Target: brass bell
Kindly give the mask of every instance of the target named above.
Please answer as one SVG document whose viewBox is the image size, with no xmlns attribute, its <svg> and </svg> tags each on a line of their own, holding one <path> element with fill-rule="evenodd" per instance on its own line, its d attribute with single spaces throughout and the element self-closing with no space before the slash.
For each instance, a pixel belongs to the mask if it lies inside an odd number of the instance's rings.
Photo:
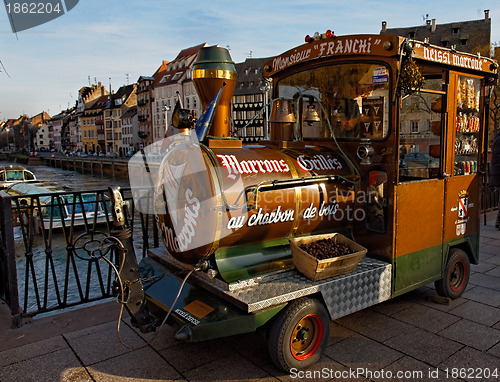
<svg viewBox="0 0 500 382">
<path fill-rule="evenodd" d="M 294 125 L 296 120 L 291 101 L 287 100 L 278 99 L 273 102 L 271 115 L 270 118 L 270 124 L 271 140 L 293 140 L 293 135 Z"/>
<path fill-rule="evenodd" d="M 320 118 L 317 110 L 315 105 L 313 104 L 311 104 L 307 106 L 307 110 L 306 115 L 304 121 L 305 122 L 310 126 L 315 122 L 319 122 L 320 120 Z"/>
</svg>

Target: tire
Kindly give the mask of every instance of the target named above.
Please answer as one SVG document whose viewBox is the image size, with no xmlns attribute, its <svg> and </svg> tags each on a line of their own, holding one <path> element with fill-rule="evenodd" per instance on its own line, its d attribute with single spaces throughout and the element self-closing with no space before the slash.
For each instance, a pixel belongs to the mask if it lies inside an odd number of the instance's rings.
<svg viewBox="0 0 500 382">
<path fill-rule="evenodd" d="M 442 279 L 435 281 L 435 288 L 438 294 L 438 295 L 452 299 L 457 299 L 463 294 L 468 284 L 470 273 L 470 262 L 467 254 L 462 249 L 456 248 L 451 248 L 449 256 L 445 269 L 444 276 Z"/>
<path fill-rule="evenodd" d="M 291 368 L 303 369 L 319 361 L 322 353 L 328 342 L 330 334 L 330 317 L 325 307 L 320 301 L 310 298 L 302 298 L 292 302 L 276 316 L 271 326 L 268 341 L 269 354 L 276 366 L 285 372 L 289 372 Z"/>
</svg>

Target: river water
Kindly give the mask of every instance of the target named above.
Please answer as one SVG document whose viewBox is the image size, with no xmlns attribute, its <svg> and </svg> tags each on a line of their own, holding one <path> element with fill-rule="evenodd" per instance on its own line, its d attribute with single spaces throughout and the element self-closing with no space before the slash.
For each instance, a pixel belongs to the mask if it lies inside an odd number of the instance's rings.
<svg viewBox="0 0 500 382">
<path fill-rule="evenodd" d="M 115 180 L 92 176 L 90 175 L 84 175 L 77 172 L 60 169 L 42 165 L 22 165 L 34 173 L 38 180 L 47 180 L 54 181 L 62 185 L 68 186 L 77 190 L 85 190 L 104 189 L 110 186 L 130 187 L 128 180 L 121 180 L 119 179 Z M 17 165 L 9 162 L 0 161 L 0 166 Z"/>
<path fill-rule="evenodd" d="M 17 265 L 18 287 L 21 308 L 26 308 L 26 313 L 32 313 L 40 310 L 40 304 L 50 309 L 58 305 L 58 292 L 60 301 L 66 294 L 68 305 L 80 301 L 79 286 L 84 295 L 88 287 L 88 299 L 98 298 L 102 293 L 98 275 L 101 276 L 105 286 L 109 277 L 114 278 L 108 264 L 102 261 L 96 262 L 91 262 L 68 256 L 67 241 L 61 229 L 53 231 L 52 237 L 40 235 L 36 235 L 32 242 L 32 257 L 26 255 L 30 250 L 30 245 L 26 246 L 19 227 L 15 227 L 16 261 Z M 25 167 L 34 173 L 38 180 L 50 180 L 69 187 L 76 191 L 83 190 L 104 190 L 111 186 L 130 187 L 128 180 L 115 180 L 85 175 L 76 172 L 40 165 L 25 165 Z M 141 230 L 134 228 L 134 246 L 138 257 L 142 256 L 142 247 L 143 239 Z M 69 241 L 74 242 L 83 229 L 75 231 Z M 54 271 L 52 271 L 52 264 L 47 261 L 49 252 L 52 258 Z M 14 163 L 0 162 L 0 166 L 7 166 Z M 33 258 L 33 267 L 28 263 L 27 258 Z"/>
</svg>

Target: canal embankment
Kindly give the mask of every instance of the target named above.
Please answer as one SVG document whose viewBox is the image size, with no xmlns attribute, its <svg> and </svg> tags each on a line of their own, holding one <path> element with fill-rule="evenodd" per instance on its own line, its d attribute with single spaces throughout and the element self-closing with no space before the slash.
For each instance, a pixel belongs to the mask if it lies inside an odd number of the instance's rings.
<svg viewBox="0 0 500 382">
<path fill-rule="evenodd" d="M 112 180 L 121 179 L 128 179 L 128 161 L 120 159 L 102 159 L 96 158 L 64 157 L 40 157 L 37 159 L 33 158 L 33 162 L 30 160 L 29 164 L 37 162 L 37 164 L 43 164 L 52 167 L 66 170 L 79 172 L 81 174 L 95 176 Z"/>
</svg>

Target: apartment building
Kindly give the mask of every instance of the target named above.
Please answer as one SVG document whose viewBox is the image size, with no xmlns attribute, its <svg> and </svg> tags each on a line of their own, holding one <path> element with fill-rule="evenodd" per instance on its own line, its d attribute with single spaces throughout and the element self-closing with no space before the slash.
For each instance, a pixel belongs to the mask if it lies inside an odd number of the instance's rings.
<svg viewBox="0 0 500 382">
<path fill-rule="evenodd" d="M 248 58 L 242 63 L 235 64 L 237 75 L 237 83 L 234 90 L 232 100 L 232 109 L 233 129 L 232 134 L 242 140 L 248 142 L 257 141 L 266 137 L 267 124 L 269 113 L 269 109 L 262 111 L 262 109 L 267 103 L 269 89 L 262 75 L 262 70 L 264 63 L 268 61 L 268 58 Z"/>
<path fill-rule="evenodd" d="M 167 123 L 170 124 L 171 114 L 178 99 L 182 102 L 183 107 L 194 111 L 195 115 L 199 116 L 202 112 L 200 103 L 192 79 L 192 69 L 198 53 L 202 47 L 209 46 L 205 43 L 181 50 L 175 59 L 166 65 L 166 71 L 162 72 L 162 75 L 155 76 L 155 80 L 153 84 L 153 93 L 154 101 L 152 104 L 152 115 L 153 119 L 152 142 L 156 141 L 164 137 L 167 129 Z"/>
<path fill-rule="evenodd" d="M 76 107 L 66 110 L 66 115 L 63 121 L 63 125 L 62 125 L 60 134 L 61 136 L 61 146 L 60 150 L 64 151 L 67 150 L 72 150 L 73 148 L 70 141 L 70 137 L 71 133 L 70 131 L 73 125 L 73 129 L 76 121 L 77 121 L 76 112 Z"/>
<path fill-rule="evenodd" d="M 162 61 L 162 63 L 153 76 L 140 76 L 137 81 L 137 108 L 138 132 L 138 136 L 141 142 L 142 147 L 152 143 L 152 102 L 154 101 L 153 92 L 153 86 L 155 79 L 155 75 L 158 76 L 158 74 L 166 70 L 166 61 Z"/>
<path fill-rule="evenodd" d="M 97 153 L 105 151 L 104 131 L 102 122 L 103 118 L 103 109 L 108 106 L 109 99 L 109 95 L 105 94 L 98 98 L 86 103 L 86 109 L 80 114 L 81 126 L 81 151 L 86 152 Z M 99 135 L 103 136 L 100 143 L 99 141 Z"/>
<path fill-rule="evenodd" d="M 122 122 L 122 150 L 124 156 L 130 151 L 136 151 L 141 147 L 139 147 L 138 124 L 138 106 L 133 106 L 128 109 L 124 113 L 121 118 Z"/>
<path fill-rule="evenodd" d="M 49 123 L 51 118 L 49 114 L 43 111 L 43 112 L 37 114 L 31 117 L 31 124 L 34 129 L 35 138 L 34 139 L 34 149 L 43 147 L 45 149 L 49 149 L 49 140 L 47 139 Z"/>
<path fill-rule="evenodd" d="M 49 134 L 51 134 L 51 139 L 49 142 L 49 148 L 58 151 L 62 151 L 61 136 L 61 132 L 63 127 L 68 116 L 66 111 L 61 111 L 61 112 L 53 116 L 50 121 L 50 125 L 51 129 L 49 129 Z"/>
<path fill-rule="evenodd" d="M 120 87 L 117 92 L 109 95 L 109 100 L 107 105 L 104 109 L 104 127 L 105 151 L 111 155 L 123 155 L 122 138 L 121 118 L 127 109 L 137 105 L 137 96 L 136 92 L 137 84 L 133 84 Z"/>
<path fill-rule="evenodd" d="M 102 100 L 102 97 L 109 94 L 102 83 L 98 82 L 97 84 L 92 84 L 89 86 L 82 87 L 78 92 L 78 98 L 76 104 L 76 119 L 73 133 L 70 133 L 70 140 L 73 145 L 76 143 L 75 150 L 88 152 L 91 149 L 92 145 L 97 146 L 94 138 L 88 138 L 89 134 L 97 136 L 97 132 L 89 132 L 89 130 L 94 130 L 89 126 L 91 121 L 94 127 L 96 124 L 88 119 L 88 114 L 85 118 L 86 122 L 85 129 L 84 128 L 83 119 L 85 110 L 92 108 L 98 98 Z M 88 131 L 85 134 L 83 130 Z M 88 145 L 86 147 L 84 142 Z"/>
<path fill-rule="evenodd" d="M 82 136 L 81 131 L 78 127 L 80 122 L 75 109 L 75 111 L 71 116 L 68 126 L 68 135 L 66 145 L 66 149 L 73 151 L 77 150 L 77 149 L 82 147 Z"/>
</svg>

